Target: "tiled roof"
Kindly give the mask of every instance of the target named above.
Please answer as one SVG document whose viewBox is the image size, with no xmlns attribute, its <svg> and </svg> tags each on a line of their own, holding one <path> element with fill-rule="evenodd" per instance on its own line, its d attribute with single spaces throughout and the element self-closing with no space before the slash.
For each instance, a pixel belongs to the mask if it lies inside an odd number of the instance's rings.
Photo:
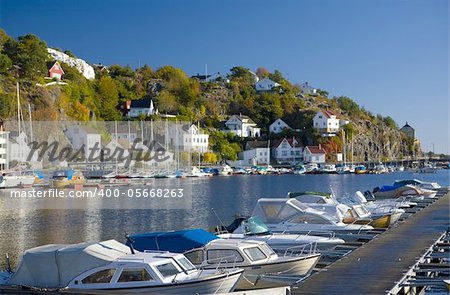
<svg viewBox="0 0 450 295">
<path fill-rule="evenodd" d="M 322 110 L 322 111 L 327 118 L 330 118 L 332 116 L 336 116 L 333 112 L 326 110 Z"/>
<path fill-rule="evenodd" d="M 295 147 L 294 146 L 294 138 L 292 137 L 288 138 L 282 138 L 277 141 L 273 146 L 275 148 L 279 147 L 285 139 L 291 147 Z M 301 140 L 297 138 L 296 137 L 295 140 L 298 142 L 295 145 L 297 147 L 303 147 L 303 144 Z"/>
<path fill-rule="evenodd" d="M 320 146 L 307 146 L 306 148 L 313 154 L 326 154 L 325 150 Z"/>
</svg>

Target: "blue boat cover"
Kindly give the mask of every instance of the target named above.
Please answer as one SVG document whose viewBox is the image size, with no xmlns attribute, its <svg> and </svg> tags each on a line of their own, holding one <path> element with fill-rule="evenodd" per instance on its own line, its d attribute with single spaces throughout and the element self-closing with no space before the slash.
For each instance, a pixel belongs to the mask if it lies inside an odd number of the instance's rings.
<svg viewBox="0 0 450 295">
<path fill-rule="evenodd" d="M 386 186 L 381 186 L 379 190 L 379 191 L 384 192 L 391 191 L 396 189 L 400 186 L 394 186 L 384 185 Z"/>
<path fill-rule="evenodd" d="M 193 229 L 191 230 L 187 230 L 168 232 L 159 232 L 130 235 L 131 240 L 133 241 L 133 248 L 139 251 L 149 250 L 166 251 L 177 253 L 183 253 L 189 250 L 203 246 L 213 240 L 218 239 L 217 236 L 202 229 Z M 129 245 L 128 241 L 126 244 Z"/>
</svg>

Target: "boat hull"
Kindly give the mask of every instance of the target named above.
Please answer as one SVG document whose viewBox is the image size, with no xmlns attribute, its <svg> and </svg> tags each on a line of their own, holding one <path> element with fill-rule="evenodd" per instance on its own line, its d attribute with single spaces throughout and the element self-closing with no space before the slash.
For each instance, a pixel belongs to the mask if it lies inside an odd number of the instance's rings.
<svg viewBox="0 0 450 295">
<path fill-rule="evenodd" d="M 273 275 L 277 275 L 289 277 L 298 277 L 298 279 L 310 273 L 320 259 L 320 254 L 311 255 L 302 257 L 297 257 L 297 259 L 292 259 L 282 262 L 274 263 L 270 263 L 262 265 L 254 265 L 246 267 L 239 267 L 245 270 L 243 275 L 236 287 L 237 290 L 241 290 L 258 289 L 285 286 L 288 284 L 285 280 L 273 280 Z M 271 279 L 264 280 L 264 275 L 268 275 Z"/>
<path fill-rule="evenodd" d="M 230 273 L 225 273 L 220 275 L 216 275 L 197 281 L 181 282 L 163 286 L 152 286 L 123 288 L 95 289 L 65 289 L 68 293 L 79 292 L 80 294 L 84 293 L 95 294 L 154 294 L 173 295 L 184 294 L 188 295 L 197 294 L 211 294 L 232 292 L 236 287 L 238 281 L 241 277 L 243 273 L 243 270 L 237 270 Z"/>
<path fill-rule="evenodd" d="M 26 187 L 30 187 L 34 184 L 35 180 L 35 176 L 27 175 L 18 175 L 16 176 L 5 176 L 4 175 L 3 180 L 0 184 L 0 188 L 9 188 Z"/>
</svg>

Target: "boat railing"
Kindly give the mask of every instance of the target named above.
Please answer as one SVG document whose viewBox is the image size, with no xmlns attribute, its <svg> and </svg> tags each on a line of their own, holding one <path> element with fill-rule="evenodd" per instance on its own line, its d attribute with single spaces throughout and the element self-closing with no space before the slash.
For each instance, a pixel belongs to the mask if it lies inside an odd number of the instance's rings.
<svg viewBox="0 0 450 295">
<path fill-rule="evenodd" d="M 285 257 L 289 256 L 293 256 L 295 255 L 299 256 L 311 254 L 316 254 L 317 252 L 317 242 L 313 242 L 307 244 L 290 247 L 286 249 L 283 256 Z"/>
<path fill-rule="evenodd" d="M 210 259 L 206 260 L 207 264 L 217 264 L 216 269 L 215 267 L 216 271 L 217 271 L 223 268 L 224 269 L 225 268 L 229 269 L 229 268 L 233 269 L 236 268 L 237 259 L 236 255 L 232 255 L 228 256 L 224 256 L 224 257 Z M 225 264 L 230 264 L 232 261 L 232 265 L 230 266 L 225 266 Z"/>
<path fill-rule="evenodd" d="M 302 235 L 313 236 L 319 236 L 324 237 L 335 238 L 335 233 L 331 231 L 312 230 L 311 230 L 308 231 L 302 234 Z M 285 234 L 285 233 L 289 234 L 289 232 L 288 231 L 284 231 L 281 233 Z M 300 238 L 301 236 L 300 234 L 296 239 Z"/>
</svg>

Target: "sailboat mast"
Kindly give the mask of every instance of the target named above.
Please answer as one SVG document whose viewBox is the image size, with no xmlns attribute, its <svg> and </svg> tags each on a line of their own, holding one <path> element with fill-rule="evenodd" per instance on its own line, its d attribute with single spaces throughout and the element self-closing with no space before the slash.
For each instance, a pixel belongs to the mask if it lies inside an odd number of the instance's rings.
<svg viewBox="0 0 450 295">
<path fill-rule="evenodd" d="M 34 141 L 32 122 L 31 107 L 30 103 L 29 105 L 28 103 L 29 120 L 30 130 L 30 141 L 32 142 Z"/>
</svg>

